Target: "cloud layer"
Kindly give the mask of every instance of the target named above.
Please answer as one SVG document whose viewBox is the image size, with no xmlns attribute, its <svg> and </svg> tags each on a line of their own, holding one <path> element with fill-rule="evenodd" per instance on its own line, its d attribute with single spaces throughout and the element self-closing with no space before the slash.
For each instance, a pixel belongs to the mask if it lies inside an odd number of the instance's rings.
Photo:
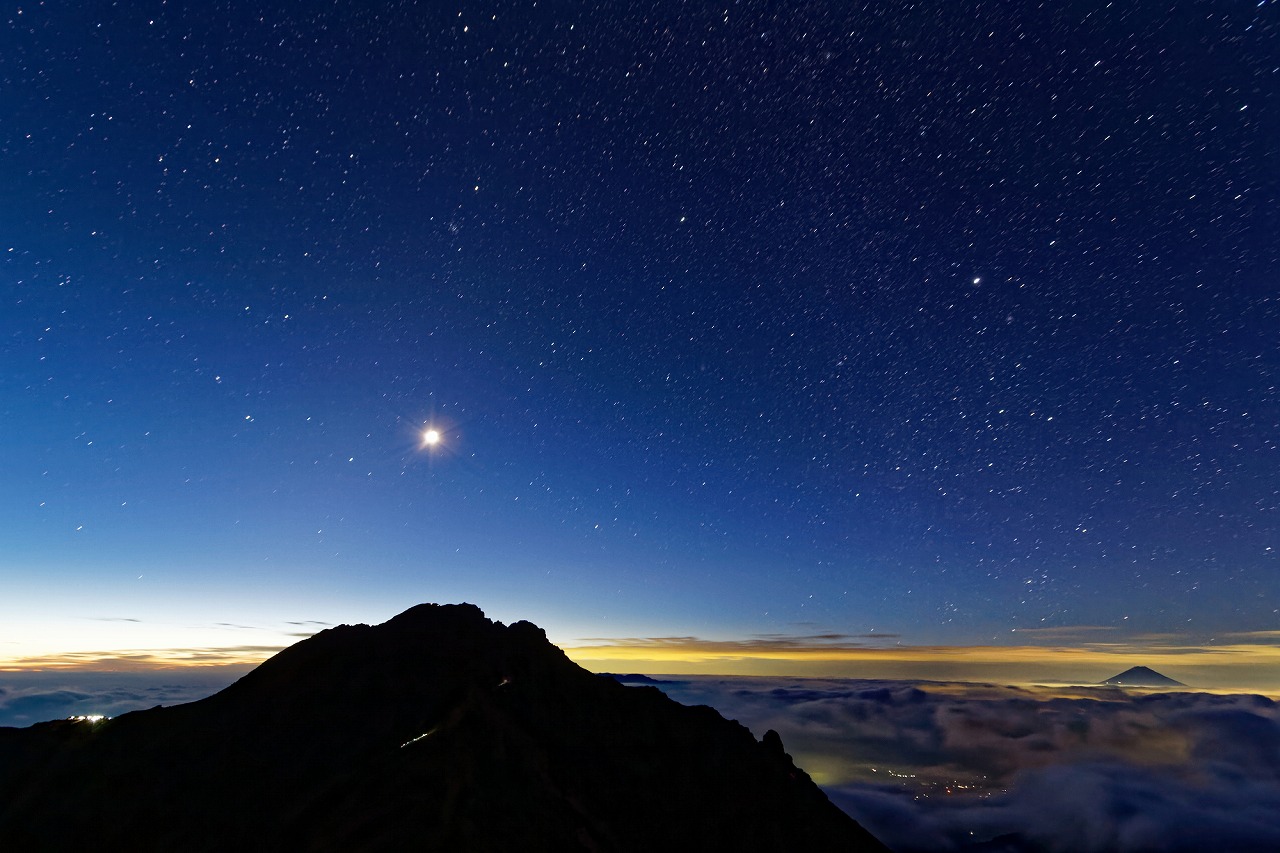
<svg viewBox="0 0 1280 853">
<path fill-rule="evenodd" d="M 24 727 L 38 722 L 78 715 L 96 715 L 114 716 L 159 705 L 174 705 L 203 698 L 227 686 L 249 670 L 250 666 L 225 666 L 221 667 L 188 667 L 170 671 L 108 672 L 81 670 L 0 673 L 0 726 Z"/>
<path fill-rule="evenodd" d="M 659 685 L 680 702 L 711 705 L 760 733 L 773 727 L 799 764 L 809 770 L 837 804 L 855 816 L 898 853 L 976 849 L 1012 851 L 1186 851 L 1212 849 L 1280 850 L 1280 705 L 1260 696 L 1185 693 L 1136 695 L 1109 688 L 1042 690 L 919 682 L 758 678 L 691 678 Z"/>
<path fill-rule="evenodd" d="M 837 803 L 898 852 L 984 850 L 989 853 L 1139 851 L 1280 851 L 1280 705 L 1262 696 L 1189 693 L 1145 694 L 1104 687 L 1037 689 L 920 681 L 692 676 L 658 685 L 679 702 L 710 705 L 761 734 L 771 728 L 780 731 L 787 749 Z M 0 679 L 0 726 L 18 726 L 79 714 L 118 715 L 132 710 L 196 700 L 223 688 L 249 668 L 224 666 L 128 672 L 59 671 L 6 673 Z"/>
</svg>

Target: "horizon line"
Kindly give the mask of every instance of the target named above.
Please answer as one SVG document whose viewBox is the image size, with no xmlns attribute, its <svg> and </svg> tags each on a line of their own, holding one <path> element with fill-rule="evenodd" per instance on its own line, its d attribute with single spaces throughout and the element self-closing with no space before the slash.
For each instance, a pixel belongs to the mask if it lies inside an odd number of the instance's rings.
<svg viewBox="0 0 1280 853">
<path fill-rule="evenodd" d="M 556 644 L 571 661 L 596 672 L 627 670 L 645 674 L 889 678 L 952 681 L 997 679 L 1023 682 L 1096 683 L 1136 664 L 1188 674 L 1179 681 L 1225 684 L 1237 682 L 1262 686 L 1270 692 L 1280 692 L 1280 646 L 1270 642 L 1235 642 L 1220 644 L 1171 643 L 1150 635 L 1142 642 L 1095 642 L 1050 645 L 942 644 L 867 644 L 823 637 L 771 635 L 734 640 L 707 640 L 695 637 L 587 638 Z M 257 645 L 80 650 L 0 658 L 0 672 L 134 672 L 253 668 L 294 644 L 261 644 Z M 1276 632 L 1241 632 L 1235 636 L 1271 640 Z"/>
</svg>

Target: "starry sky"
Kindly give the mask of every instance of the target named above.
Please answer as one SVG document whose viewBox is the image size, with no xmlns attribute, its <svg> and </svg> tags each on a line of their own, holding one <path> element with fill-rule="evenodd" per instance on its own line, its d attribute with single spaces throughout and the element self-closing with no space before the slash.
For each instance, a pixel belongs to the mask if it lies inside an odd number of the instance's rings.
<svg viewBox="0 0 1280 853">
<path fill-rule="evenodd" d="M 1217 642 L 1275 654 L 1280 638 L 1280 300 L 1276 164 L 1279 3 L 1263 2 L 842 3 L 554 2 L 90 2 L 11 7 L 0 40 L 0 659 L 21 662 L 105 649 L 263 650 L 332 622 L 381 621 L 419 601 L 472 601 L 503 621 L 528 618 L 568 645 L 824 646 L 1206 648 Z"/>
</svg>

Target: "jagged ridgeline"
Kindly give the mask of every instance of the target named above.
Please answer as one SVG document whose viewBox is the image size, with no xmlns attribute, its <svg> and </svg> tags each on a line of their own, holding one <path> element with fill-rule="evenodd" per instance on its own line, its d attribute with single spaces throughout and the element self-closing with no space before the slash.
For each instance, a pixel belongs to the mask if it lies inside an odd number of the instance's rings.
<svg viewBox="0 0 1280 853">
<path fill-rule="evenodd" d="M 884 851 L 883 846 L 833 804 L 787 756 L 775 734 L 758 741 L 746 728 L 705 707 L 683 707 L 652 687 L 629 687 L 585 671 L 566 658 L 533 623 L 494 623 L 472 605 L 419 605 L 380 626 L 343 626 L 326 630 L 278 654 L 225 690 L 199 702 L 132 713 L 98 723 L 63 721 L 0 731 L 0 850 L 563 851 Z"/>
</svg>

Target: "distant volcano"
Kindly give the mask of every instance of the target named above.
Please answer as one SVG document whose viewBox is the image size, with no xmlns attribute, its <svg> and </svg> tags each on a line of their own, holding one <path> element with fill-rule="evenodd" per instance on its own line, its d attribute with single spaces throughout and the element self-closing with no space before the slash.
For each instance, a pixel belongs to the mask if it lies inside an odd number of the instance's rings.
<svg viewBox="0 0 1280 853">
<path fill-rule="evenodd" d="M 1187 685 L 1167 677 L 1145 666 L 1135 666 L 1102 682 L 1104 684 L 1118 686 L 1161 687 L 1186 687 Z"/>
</svg>

